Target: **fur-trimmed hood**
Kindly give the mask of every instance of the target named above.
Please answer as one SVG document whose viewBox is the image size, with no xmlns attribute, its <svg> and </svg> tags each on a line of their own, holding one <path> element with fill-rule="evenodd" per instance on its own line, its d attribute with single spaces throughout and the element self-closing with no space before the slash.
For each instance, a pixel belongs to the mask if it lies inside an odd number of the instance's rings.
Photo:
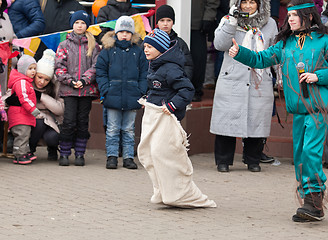
<svg viewBox="0 0 328 240">
<path fill-rule="evenodd" d="M 116 41 L 115 37 L 115 33 L 114 31 L 110 31 L 106 33 L 101 40 L 102 44 L 104 49 L 106 49 L 114 47 Z M 134 44 L 138 45 L 138 42 L 139 44 L 141 38 L 139 34 L 138 33 L 134 33 L 132 36 L 131 43 Z"/>
<path fill-rule="evenodd" d="M 244 25 L 249 25 L 253 27 L 257 27 L 260 28 L 265 25 L 268 21 L 270 17 L 270 12 L 271 8 L 270 4 L 270 0 L 259 0 L 261 1 L 261 5 L 259 9 L 258 8 L 258 13 L 253 17 L 246 19 L 240 18 L 236 19 L 238 20 L 238 25 L 242 27 L 246 26 Z M 230 0 L 230 6 L 231 8 L 234 4 L 235 5 L 240 9 L 240 4 L 241 0 Z"/>
</svg>

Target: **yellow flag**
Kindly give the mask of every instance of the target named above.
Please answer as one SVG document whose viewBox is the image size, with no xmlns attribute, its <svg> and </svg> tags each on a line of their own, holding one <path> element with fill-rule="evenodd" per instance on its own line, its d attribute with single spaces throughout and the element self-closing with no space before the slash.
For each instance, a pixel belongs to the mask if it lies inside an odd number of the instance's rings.
<svg viewBox="0 0 328 240">
<path fill-rule="evenodd" d="M 37 38 L 33 38 L 32 37 L 31 42 L 29 49 L 31 49 L 34 53 L 32 53 L 32 52 L 25 48 L 24 50 L 24 54 L 30 55 L 30 56 L 34 57 L 35 53 L 36 52 L 39 47 L 41 40 L 40 38 L 36 37 Z"/>
<path fill-rule="evenodd" d="M 97 36 L 102 32 L 99 25 L 93 25 L 91 26 L 87 29 L 87 30 L 95 36 Z"/>
<path fill-rule="evenodd" d="M 137 16 L 132 16 L 133 21 L 134 19 L 135 25 L 135 32 L 139 33 L 143 40 L 146 35 L 146 33 L 143 21 L 141 16 L 139 15 L 135 15 Z"/>
</svg>

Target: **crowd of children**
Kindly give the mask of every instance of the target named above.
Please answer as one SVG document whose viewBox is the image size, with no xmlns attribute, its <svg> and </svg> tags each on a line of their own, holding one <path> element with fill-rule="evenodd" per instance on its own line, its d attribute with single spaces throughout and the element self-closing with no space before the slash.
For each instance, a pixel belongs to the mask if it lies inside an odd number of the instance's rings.
<svg viewBox="0 0 328 240">
<path fill-rule="evenodd" d="M 190 104 L 195 94 L 195 89 L 191 81 L 193 66 L 191 55 L 187 45 L 175 32 L 172 28 L 175 22 L 175 14 L 172 7 L 165 5 L 158 8 L 156 15 L 157 27 L 147 35 L 143 42 L 135 30 L 135 24 L 131 16 L 131 3 L 110 0 L 107 5 L 99 12 L 100 19 L 107 21 L 109 12 L 114 11 L 118 17 L 114 31 L 104 31 L 97 40 L 87 29 L 91 23 L 90 16 L 83 10 L 76 11 L 69 19 L 69 25 L 73 30 L 59 46 L 56 53 L 47 49 L 39 62 L 29 55 L 22 55 L 17 62 L 17 69 L 12 69 L 8 80 L 9 96 L 7 100 L 9 129 L 14 137 L 13 152 L 15 164 L 29 164 L 36 159 L 35 153 L 38 141 L 43 137 L 48 147 L 48 159 L 57 160 L 57 148 L 59 147 L 59 166 L 70 166 L 69 156 L 75 149 L 75 166 L 85 166 L 84 156 L 89 137 L 89 116 L 93 100 L 101 97 L 103 106 L 106 131 L 106 169 L 117 169 L 120 146 L 122 149 L 123 167 L 130 169 L 137 169 L 137 165 L 134 161 L 136 111 L 143 105 L 145 109 L 142 124 L 141 140 L 138 149 L 138 159 L 147 171 L 153 184 L 154 192 L 150 202 L 183 207 L 216 207 L 216 204 L 200 191 L 192 179 L 192 166 L 187 154 L 188 139 L 180 124 L 186 113 L 186 106 Z M 311 114 L 304 110 L 307 101 L 301 98 L 303 106 L 298 99 L 297 105 L 303 107 L 294 111 L 289 109 L 294 115 L 295 128 L 300 129 L 294 136 L 295 158 L 296 176 L 300 184 L 298 188 L 301 198 L 305 199 L 304 206 L 296 211 L 293 221 L 316 221 L 323 220 L 322 201 L 326 178 L 322 170 L 322 163 L 315 151 L 322 157 L 326 126 L 326 115 L 319 113 L 324 111 L 326 105 Z M 264 59 L 257 59 L 257 54 L 237 45 L 236 41 L 229 52 L 230 56 L 245 64 L 255 67 L 261 68 L 274 64 L 270 55 L 264 55 L 275 50 L 276 61 L 280 63 L 282 51 L 293 37 L 286 21 L 285 28 L 278 36 L 282 41 L 265 51 L 259 53 Z M 306 0 L 293 0 L 288 10 L 290 19 L 298 14 L 306 14 L 308 10 L 316 22 L 318 17 L 313 11 L 315 5 Z M 302 75 L 300 80 L 318 84 L 321 95 L 325 97 L 326 82 L 319 74 Z M 300 142 L 306 137 L 315 142 L 314 137 L 319 138 L 320 147 L 312 149 Z M 251 15 L 261 13 L 260 7 L 263 1 L 254 1 L 244 0 L 241 5 L 256 4 Z M 1 120 L 6 122 L 7 118 L 3 100 L 0 104 Z M 306 136 L 305 122 L 312 127 L 310 131 L 318 135 Z M 319 33 L 324 35 L 328 32 L 318 21 Z M 307 158 L 312 159 L 317 172 L 313 172 Z M 289 93 L 287 78 L 284 83 L 287 98 Z M 247 36 L 250 40 L 256 33 L 248 30 Z M 256 43 L 259 50 L 263 50 L 261 39 Z M 312 30 L 315 39 L 326 40 L 315 35 L 317 30 Z M 115 12 L 122 7 L 126 10 L 126 15 L 121 11 Z M 245 23 L 243 19 L 233 25 L 235 29 L 240 22 Z M 254 171 L 260 171 L 257 161 Z M 306 22 L 304 26 L 309 29 L 312 25 Z M 302 42 L 305 38 L 311 35 L 306 31 Z M 102 42 L 102 51 L 97 42 Z M 231 38 L 225 43 L 230 45 Z M 322 131 L 318 134 L 318 125 Z M 234 20 L 230 15 L 230 23 Z M 300 27 L 295 30 L 305 30 Z"/>
</svg>

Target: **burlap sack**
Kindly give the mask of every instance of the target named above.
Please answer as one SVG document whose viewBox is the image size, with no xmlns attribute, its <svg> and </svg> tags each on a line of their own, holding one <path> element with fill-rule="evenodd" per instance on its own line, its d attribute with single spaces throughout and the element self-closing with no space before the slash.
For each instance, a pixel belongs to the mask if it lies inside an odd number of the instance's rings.
<svg viewBox="0 0 328 240">
<path fill-rule="evenodd" d="M 216 203 L 212 200 L 209 200 L 207 196 L 203 194 L 195 184 L 192 179 L 193 167 L 187 153 L 188 142 L 186 133 L 174 115 L 168 115 L 164 113 L 159 106 L 149 103 L 143 99 L 138 102 L 146 107 L 145 109 L 142 121 L 142 128 L 141 139 L 138 148 L 138 157 L 140 162 L 147 171 L 153 184 L 154 195 L 150 198 L 152 203 L 162 203 L 169 205 L 180 207 L 216 207 Z"/>
</svg>

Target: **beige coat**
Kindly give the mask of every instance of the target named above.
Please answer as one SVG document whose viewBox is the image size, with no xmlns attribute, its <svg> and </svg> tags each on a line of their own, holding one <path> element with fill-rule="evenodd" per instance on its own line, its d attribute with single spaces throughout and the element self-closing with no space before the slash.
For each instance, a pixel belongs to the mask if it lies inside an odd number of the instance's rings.
<svg viewBox="0 0 328 240">
<path fill-rule="evenodd" d="M 61 98 L 55 99 L 48 95 L 42 92 L 40 102 L 35 106 L 42 112 L 37 117 L 37 119 L 44 119 L 44 123 L 52 128 L 57 132 L 60 133 L 60 131 L 58 127 L 58 124 L 62 124 L 63 120 L 64 110 L 64 100 Z"/>
<path fill-rule="evenodd" d="M 58 82 L 53 79 L 52 80 L 55 84 L 55 86 L 56 98 L 54 98 L 45 93 L 41 94 L 40 102 L 38 102 L 36 106 L 40 111 L 41 113 L 35 118 L 40 119 L 44 119 L 44 123 L 52 128 L 57 132 L 60 133 L 60 131 L 58 127 L 58 124 L 62 124 L 63 120 L 64 110 L 64 101 L 62 98 L 58 97 L 58 92 L 59 86 Z M 36 88 L 34 84 L 33 84 L 35 89 Z M 36 90 L 40 91 L 39 89 Z"/>
</svg>

